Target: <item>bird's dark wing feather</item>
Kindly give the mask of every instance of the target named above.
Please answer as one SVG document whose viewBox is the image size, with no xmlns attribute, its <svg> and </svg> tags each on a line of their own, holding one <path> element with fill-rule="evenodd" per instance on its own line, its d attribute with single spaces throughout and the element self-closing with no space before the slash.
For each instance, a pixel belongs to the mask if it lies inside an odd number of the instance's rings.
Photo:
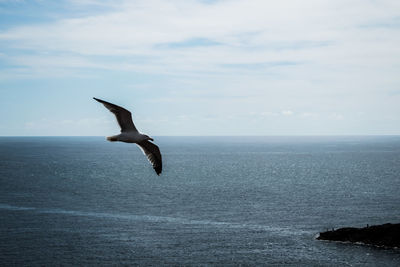
<svg viewBox="0 0 400 267">
<path fill-rule="evenodd" d="M 158 146 L 146 140 L 141 142 L 137 143 L 138 145 L 142 150 L 152 165 L 158 176 L 162 171 L 162 157 Z"/>
<path fill-rule="evenodd" d="M 132 120 L 131 112 L 121 107 L 111 103 L 105 101 L 100 99 L 94 98 L 97 101 L 101 103 L 111 112 L 115 115 L 122 132 L 127 131 L 134 131 L 138 132 Z"/>
</svg>

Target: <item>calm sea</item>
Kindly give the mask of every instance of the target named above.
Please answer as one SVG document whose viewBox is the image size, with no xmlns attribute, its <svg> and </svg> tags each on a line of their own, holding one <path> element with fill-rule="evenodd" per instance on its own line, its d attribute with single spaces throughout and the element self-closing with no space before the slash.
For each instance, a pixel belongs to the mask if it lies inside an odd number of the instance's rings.
<svg viewBox="0 0 400 267">
<path fill-rule="evenodd" d="M 133 144 L 109 143 L 102 137 L 0 137 L 0 265 L 150 265 L 227 265 L 330 266 L 400 266 L 400 250 L 320 241 L 314 240 L 318 232 L 335 227 L 354 226 L 358 227 L 389 222 L 400 223 L 400 136 L 382 137 L 159 137 L 154 139 L 163 152 L 164 168 L 162 175 L 158 177 L 139 149 Z"/>
</svg>

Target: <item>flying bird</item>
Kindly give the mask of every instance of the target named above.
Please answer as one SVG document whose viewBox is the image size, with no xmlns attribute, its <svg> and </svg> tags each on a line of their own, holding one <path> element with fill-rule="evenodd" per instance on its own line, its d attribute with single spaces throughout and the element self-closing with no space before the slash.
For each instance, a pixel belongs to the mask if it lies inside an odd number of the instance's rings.
<svg viewBox="0 0 400 267">
<path fill-rule="evenodd" d="M 131 112 L 121 107 L 116 105 L 94 97 L 95 100 L 103 104 L 108 110 L 114 114 L 116 118 L 121 129 L 121 133 L 117 135 L 107 137 L 107 140 L 112 142 L 119 141 L 129 143 L 134 143 L 138 145 L 142 150 L 158 175 L 162 172 L 162 159 L 159 147 L 150 141 L 154 141 L 152 138 L 145 134 L 141 134 L 136 128 L 132 120 Z"/>
</svg>

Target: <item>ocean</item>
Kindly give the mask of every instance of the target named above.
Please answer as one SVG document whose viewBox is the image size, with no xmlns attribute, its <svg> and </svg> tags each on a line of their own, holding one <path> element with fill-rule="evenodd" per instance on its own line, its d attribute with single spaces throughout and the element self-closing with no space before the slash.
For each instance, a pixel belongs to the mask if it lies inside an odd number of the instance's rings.
<svg viewBox="0 0 400 267">
<path fill-rule="evenodd" d="M 315 240 L 317 234 L 328 229 L 350 226 L 359 227 L 376 224 L 400 222 L 400 136 L 309 137 L 154 137 L 163 154 L 163 173 L 158 177 L 138 147 L 131 144 L 107 142 L 104 137 L 0 137 L 0 266 L 96 265 L 211 266 L 218 265 L 253 266 L 400 266 L 400 250 Z"/>
</svg>

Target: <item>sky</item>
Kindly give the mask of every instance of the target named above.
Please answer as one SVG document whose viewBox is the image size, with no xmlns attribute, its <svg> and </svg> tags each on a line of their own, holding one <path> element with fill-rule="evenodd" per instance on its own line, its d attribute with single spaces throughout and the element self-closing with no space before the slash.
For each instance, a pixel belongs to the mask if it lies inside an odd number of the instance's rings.
<svg viewBox="0 0 400 267">
<path fill-rule="evenodd" d="M 91 97 L 97 97 L 129 109 L 139 130 L 152 136 L 189 135 L 400 135 L 400 0 L 285 0 L 279 1 L 257 0 L 118 0 L 112 1 L 90 0 L 0 0 L 0 136 L 7 136 L 79 136 L 83 135 L 104 136 L 119 133 L 119 128 L 112 114 Z"/>
</svg>

